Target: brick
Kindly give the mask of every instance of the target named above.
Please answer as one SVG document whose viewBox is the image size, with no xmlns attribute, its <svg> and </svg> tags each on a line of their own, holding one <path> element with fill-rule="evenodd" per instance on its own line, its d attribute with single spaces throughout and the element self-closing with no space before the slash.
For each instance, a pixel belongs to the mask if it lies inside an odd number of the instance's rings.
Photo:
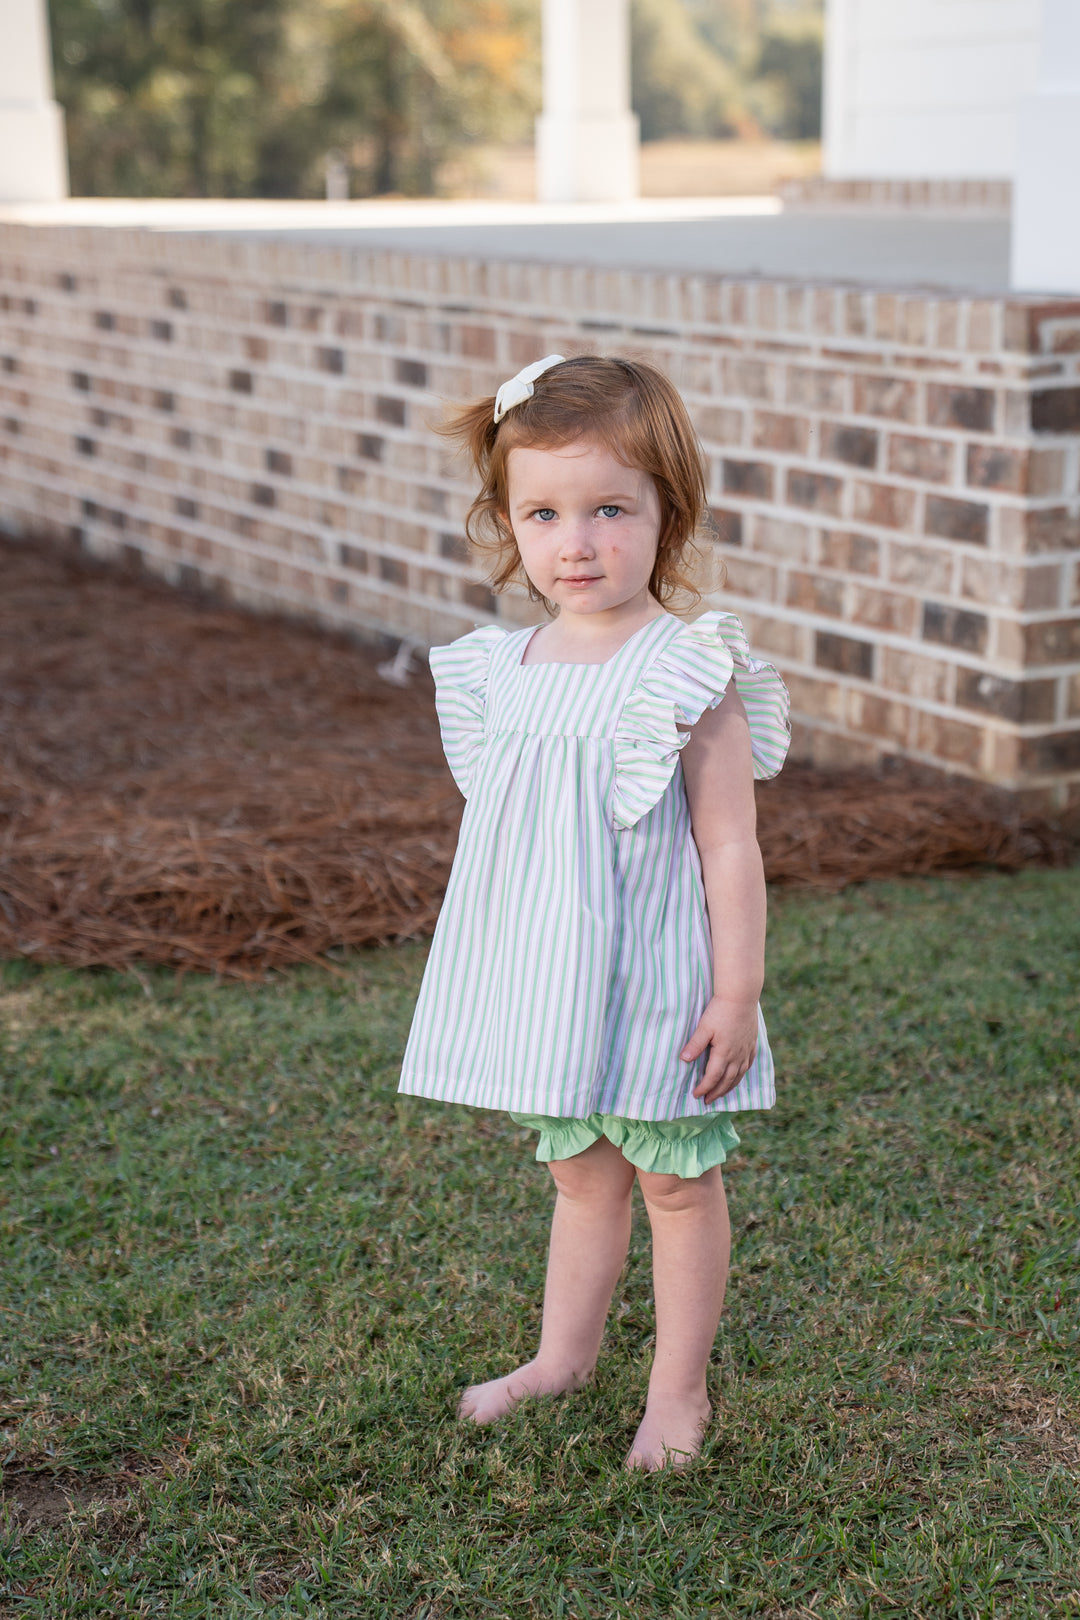
<svg viewBox="0 0 1080 1620">
<path fill-rule="evenodd" d="M 859 733 L 886 739 L 902 746 L 906 743 L 911 727 L 912 710 L 908 705 L 856 688 L 848 688 L 846 695 L 846 716 L 848 724 Z"/>
<path fill-rule="evenodd" d="M 1053 610 L 1063 603 L 1062 568 L 1055 564 L 1023 568 L 1023 588 L 1019 606 L 1026 611 Z M 1080 593 L 1073 598 L 1073 605 L 1080 605 Z M 1080 586 L 1080 567 L 1078 567 L 1077 581 Z"/>
<path fill-rule="evenodd" d="M 880 658 L 880 684 L 913 698 L 947 705 L 952 699 L 955 669 L 952 664 L 917 653 L 883 646 Z"/>
<path fill-rule="evenodd" d="M 1022 769 L 1029 772 L 1051 772 L 1055 773 L 1080 770 L 1080 727 L 1036 737 L 1022 738 L 1020 744 L 1020 760 Z"/>
<path fill-rule="evenodd" d="M 1020 565 L 988 557 L 964 555 L 960 560 L 959 595 L 980 604 L 1017 609 L 1023 606 L 1023 598 L 1028 570 Z"/>
<path fill-rule="evenodd" d="M 743 516 L 741 512 L 710 506 L 708 514 L 707 523 L 712 529 L 718 543 L 731 546 L 741 546 L 743 542 Z"/>
<path fill-rule="evenodd" d="M 403 358 L 397 358 L 394 367 L 395 379 L 399 384 L 420 389 L 426 389 L 428 385 L 428 366 L 424 363 L 413 359 Z"/>
<path fill-rule="evenodd" d="M 1058 448 L 1033 449 L 1028 454 L 1028 480 L 1027 493 L 1033 496 L 1056 496 L 1066 492 L 1067 464 L 1065 450 Z"/>
<path fill-rule="evenodd" d="M 925 528 L 927 533 L 962 542 L 983 545 L 987 543 L 989 510 L 986 505 L 964 501 L 940 495 L 927 495 L 925 509 Z"/>
<path fill-rule="evenodd" d="M 1047 347 L 1050 353 L 1065 354 L 1080 353 L 1080 320 L 1048 322 Z"/>
<path fill-rule="evenodd" d="M 1035 433 L 1080 433 L 1080 387 L 1066 387 L 1034 391 L 1031 397 L 1031 427 Z"/>
<path fill-rule="evenodd" d="M 843 686 L 837 681 L 814 678 L 798 672 L 789 672 L 784 679 L 788 687 L 793 715 L 839 723 L 843 715 Z"/>
<path fill-rule="evenodd" d="M 881 542 L 874 537 L 853 531 L 837 530 L 822 530 L 820 538 L 820 557 L 822 566 L 844 572 L 873 576 L 880 574 Z"/>
<path fill-rule="evenodd" d="M 464 563 L 468 563 L 470 559 L 469 545 L 466 537 L 462 534 L 444 532 L 439 535 L 439 554 L 444 558 Z"/>
<path fill-rule="evenodd" d="M 917 387 L 911 380 L 886 375 L 860 374 L 854 379 L 854 409 L 856 414 L 872 416 L 913 423 L 917 417 Z"/>
<path fill-rule="evenodd" d="M 912 527 L 915 513 L 915 496 L 913 491 L 904 487 L 859 481 L 854 486 L 853 515 L 860 521 L 867 522 L 879 527 L 898 529 L 908 529 Z"/>
<path fill-rule="evenodd" d="M 814 765 L 823 770 L 872 770 L 881 760 L 881 747 L 871 739 L 856 738 L 833 731 L 818 730 L 809 738 L 809 758 Z"/>
<path fill-rule="evenodd" d="M 844 586 L 842 581 L 799 570 L 792 570 L 788 576 L 787 593 L 787 602 L 789 606 L 832 618 L 843 617 Z"/>
<path fill-rule="evenodd" d="M 381 555 L 377 558 L 379 577 L 386 582 L 405 589 L 408 584 L 408 567 L 402 560 Z"/>
<path fill-rule="evenodd" d="M 936 383 L 929 383 L 927 390 L 927 419 L 930 425 L 982 432 L 993 432 L 995 423 L 995 398 L 992 389 Z"/>
<path fill-rule="evenodd" d="M 927 482 L 945 483 L 951 481 L 954 453 L 953 441 L 918 436 L 893 434 L 889 436 L 887 459 L 889 472 Z"/>
<path fill-rule="evenodd" d="M 806 455 L 810 424 L 804 416 L 758 410 L 753 413 L 751 440 L 754 448 Z"/>
<path fill-rule="evenodd" d="M 1080 660 L 1080 617 L 1023 625 L 1024 665 L 1064 663 Z"/>
<path fill-rule="evenodd" d="M 462 587 L 461 595 L 464 602 L 478 611 L 495 614 L 498 606 L 497 599 L 488 587 L 479 583 L 465 583 Z"/>
<path fill-rule="evenodd" d="M 837 634 L 817 631 L 814 640 L 814 662 L 818 667 L 831 669 L 839 673 L 865 679 L 873 679 L 875 646 L 870 642 Z"/>
<path fill-rule="evenodd" d="M 1010 302 L 1005 309 L 1005 326 L 1004 345 L 1009 350 L 1032 355 L 1045 352 L 1049 348 L 1047 322 L 1051 327 L 1059 321 L 1080 314 L 1080 305 L 1060 298 L 1045 302 Z"/>
<path fill-rule="evenodd" d="M 958 706 L 980 711 L 1014 723 L 1035 723 L 1053 720 L 1055 709 L 1056 682 L 1051 679 L 1020 681 L 960 667 L 957 672 L 955 701 Z"/>
<path fill-rule="evenodd" d="M 449 501 L 448 492 L 442 488 L 421 485 L 416 490 L 416 503 L 419 510 L 436 515 L 446 515 Z"/>
<path fill-rule="evenodd" d="M 1041 553 L 1080 549 L 1080 510 L 1072 510 L 1066 507 L 1028 509 L 1024 516 L 1025 548 L 1028 554 L 1036 555 Z"/>
<path fill-rule="evenodd" d="M 1024 493 L 1027 487 L 1028 471 L 1028 453 L 1024 450 L 1002 446 L 973 444 L 968 446 L 966 457 L 966 481 L 970 486 Z"/>
<path fill-rule="evenodd" d="M 765 603 L 776 599 L 778 569 L 770 563 L 759 561 L 747 556 L 729 556 L 724 559 L 725 588 L 741 596 Z"/>
<path fill-rule="evenodd" d="M 375 401 L 375 415 L 378 420 L 387 424 L 402 427 L 406 426 L 407 418 L 407 409 L 406 402 L 399 397 L 379 395 Z"/>
<path fill-rule="evenodd" d="M 918 605 L 915 597 L 859 585 L 852 588 L 850 616 L 852 623 L 909 636 L 914 634 L 918 615 Z"/>
<path fill-rule="evenodd" d="M 773 468 L 769 463 L 726 459 L 722 462 L 722 474 L 723 488 L 726 493 L 762 500 L 771 501 L 773 497 Z"/>
<path fill-rule="evenodd" d="M 780 619 L 758 612 L 744 616 L 750 645 L 779 658 L 802 662 L 806 656 L 807 631 L 805 626 L 790 620 Z"/>
<path fill-rule="evenodd" d="M 787 372 L 786 400 L 788 404 L 816 411 L 825 410 L 839 412 L 845 410 L 845 375 L 835 370 L 798 365 L 791 365 Z"/>
<path fill-rule="evenodd" d="M 369 572 L 369 559 L 366 551 L 349 543 L 341 542 L 339 546 L 339 559 L 342 566 L 347 567 L 355 571 L 365 573 Z"/>
<path fill-rule="evenodd" d="M 719 446 L 736 446 L 742 444 L 744 415 L 740 409 L 712 406 L 698 406 L 692 413 L 698 433 L 705 442 Z"/>
<path fill-rule="evenodd" d="M 752 536 L 752 549 L 791 562 L 806 564 L 810 559 L 810 530 L 803 524 L 773 517 L 766 514 L 757 514 L 754 520 Z"/>
<path fill-rule="evenodd" d="M 493 361 L 496 357 L 496 334 L 492 327 L 467 324 L 458 327 L 458 336 L 461 353 L 468 358 Z"/>
<path fill-rule="evenodd" d="M 742 356 L 728 356 L 724 362 L 724 378 L 725 392 L 737 397 L 741 396 L 753 399 L 771 400 L 775 393 L 775 368 L 757 358 Z"/>
<path fill-rule="evenodd" d="M 786 500 L 790 504 L 835 515 L 840 514 L 843 491 L 843 480 L 837 477 L 796 468 L 788 471 L 786 481 Z"/>
<path fill-rule="evenodd" d="M 982 761 L 984 733 L 983 728 L 946 717 L 919 711 L 916 723 L 916 747 L 922 752 L 940 760 L 978 770 Z"/>
<path fill-rule="evenodd" d="M 826 422 L 821 425 L 820 452 L 822 459 L 838 461 L 865 469 L 876 467 L 879 441 L 878 431 L 872 429 L 832 422 Z"/>
<path fill-rule="evenodd" d="M 980 655 L 984 654 L 987 644 L 989 623 L 986 615 L 972 610 L 954 608 L 936 602 L 926 602 L 923 607 L 922 626 L 922 640 L 935 642 Z"/>
</svg>

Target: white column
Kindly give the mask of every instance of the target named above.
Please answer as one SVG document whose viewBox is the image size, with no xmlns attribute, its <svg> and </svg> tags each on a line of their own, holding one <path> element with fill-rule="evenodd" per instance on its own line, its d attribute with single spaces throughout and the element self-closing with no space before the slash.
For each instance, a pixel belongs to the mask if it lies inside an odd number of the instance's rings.
<svg viewBox="0 0 1080 1620">
<path fill-rule="evenodd" d="M 52 76 L 44 0 L 0 0 L 0 202 L 55 201 L 68 195 L 67 164 L 62 111 L 52 98 Z"/>
<path fill-rule="evenodd" d="M 537 195 L 542 202 L 585 202 L 622 201 L 638 195 L 639 124 L 630 107 L 630 58 L 628 0 L 543 0 L 542 25 L 543 59 L 543 112 L 536 125 Z"/>
<path fill-rule="evenodd" d="M 855 173 L 854 130 L 854 101 L 856 90 L 855 33 L 858 19 L 857 0 L 825 0 L 825 31 L 823 69 L 822 114 L 823 171 L 826 178 L 845 178 Z"/>
<path fill-rule="evenodd" d="M 1012 285 L 1019 291 L 1080 293 L 1080 3 L 1076 0 L 1043 0 L 1039 74 L 1036 93 L 1022 98 L 1019 105 L 1017 166 L 1015 175 L 1012 233 Z"/>
</svg>

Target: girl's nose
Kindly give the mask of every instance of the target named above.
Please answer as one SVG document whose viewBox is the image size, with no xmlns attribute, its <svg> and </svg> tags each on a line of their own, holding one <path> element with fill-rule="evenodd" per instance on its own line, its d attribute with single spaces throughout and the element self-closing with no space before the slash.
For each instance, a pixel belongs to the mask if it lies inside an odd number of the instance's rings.
<svg viewBox="0 0 1080 1620">
<path fill-rule="evenodd" d="M 566 524 L 563 531 L 561 551 L 564 559 L 580 559 L 593 555 L 594 545 L 588 522 L 579 521 Z"/>
</svg>

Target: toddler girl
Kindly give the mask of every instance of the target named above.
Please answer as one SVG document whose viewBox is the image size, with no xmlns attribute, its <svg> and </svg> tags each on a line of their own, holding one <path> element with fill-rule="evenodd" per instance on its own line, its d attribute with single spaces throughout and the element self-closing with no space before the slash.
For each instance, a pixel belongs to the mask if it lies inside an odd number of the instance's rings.
<svg viewBox="0 0 1080 1620">
<path fill-rule="evenodd" d="M 711 611 L 687 625 L 663 606 L 688 583 L 683 561 L 705 507 L 701 452 L 680 396 L 651 366 L 613 358 L 548 356 L 454 418 L 445 430 L 466 444 L 483 487 L 469 513 L 469 536 L 493 553 L 495 588 L 521 578 L 552 615 L 541 627 L 509 632 L 488 625 L 431 654 L 445 753 L 466 801 L 458 849 L 405 1053 L 401 1091 L 498 1110 L 540 1132 L 536 1158 L 549 1164 L 556 1189 L 539 1351 L 524 1367 L 465 1391 L 459 1416 L 486 1425 L 525 1399 L 580 1388 L 595 1368 L 612 1293 L 628 1251 L 633 1183 L 639 1181 L 652 1229 L 656 1340 L 646 1408 L 626 1465 L 653 1470 L 693 1457 L 710 1414 L 705 1380 L 724 1295 L 730 1235 L 720 1166 L 739 1139 L 731 1122 L 739 1110 L 772 1106 L 774 1073 L 758 1003 L 763 977 L 765 890 L 755 831 L 753 778 L 776 774 L 787 750 L 787 696 L 775 669 L 750 658 L 738 619 Z"/>
</svg>

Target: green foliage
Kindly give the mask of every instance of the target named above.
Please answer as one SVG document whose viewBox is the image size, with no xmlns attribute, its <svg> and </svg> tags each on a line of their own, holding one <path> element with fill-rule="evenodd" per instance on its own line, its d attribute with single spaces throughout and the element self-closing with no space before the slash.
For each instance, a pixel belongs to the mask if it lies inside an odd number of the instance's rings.
<svg viewBox="0 0 1080 1620">
<path fill-rule="evenodd" d="M 631 8 L 632 46 L 632 104 L 640 119 L 642 139 L 650 140 L 677 135 L 712 138 L 734 133 L 741 107 L 741 96 L 731 65 L 705 42 L 684 6 L 669 0 L 634 0 Z"/>
<path fill-rule="evenodd" d="M 322 196 L 328 152 L 341 151 L 348 162 L 352 195 L 436 191 L 441 165 L 474 143 L 529 139 L 539 98 L 540 0 L 50 0 L 56 94 L 66 111 L 72 186 L 77 195 Z M 817 131 L 820 99 L 820 3 L 809 0 L 632 0 L 633 98 L 645 138 L 770 133 L 801 137 Z"/>
<path fill-rule="evenodd" d="M 529 0 L 51 0 L 53 54 L 58 98 L 66 110 L 73 191 L 80 194 L 318 196 L 323 191 L 325 154 L 340 147 L 353 162 L 353 193 L 431 190 L 438 165 L 464 142 L 519 133 L 534 97 Z"/>
<path fill-rule="evenodd" d="M 821 25 L 811 22 L 784 28 L 778 27 L 762 34 L 749 102 L 771 134 L 788 139 L 811 139 L 820 137 L 823 52 Z"/>
<path fill-rule="evenodd" d="M 8 965 L 0 971 L 0 1061 L 6 1097 L 0 1148 L 0 1414 L 5 1495 L 57 1473 L 78 1502 L 66 1524 L 0 1536 L 0 1609 L 32 1620 L 297 1614 L 370 1620 L 670 1620 L 796 1614 L 912 1620 L 1064 1620 L 1080 1610 L 1077 1546 L 1080 1359 L 1077 1019 L 1080 1005 L 1080 871 L 870 886 L 839 897 L 773 896 L 767 1011 L 781 1079 L 777 1110 L 745 1119 L 742 1148 L 725 1169 L 735 1234 L 732 1288 L 717 1344 L 713 1426 L 702 1461 L 683 1477 L 631 1478 L 619 1470 L 643 1401 L 653 1334 L 648 1239 L 640 1213 L 596 1381 L 577 1395 L 529 1406 L 482 1434 L 454 1422 L 454 1395 L 464 1381 L 505 1371 L 535 1343 L 551 1197 L 526 1136 L 505 1117 L 396 1097 L 396 1071 L 424 956 L 416 945 L 355 956 L 338 979 L 303 970 L 258 987 Z"/>
</svg>

